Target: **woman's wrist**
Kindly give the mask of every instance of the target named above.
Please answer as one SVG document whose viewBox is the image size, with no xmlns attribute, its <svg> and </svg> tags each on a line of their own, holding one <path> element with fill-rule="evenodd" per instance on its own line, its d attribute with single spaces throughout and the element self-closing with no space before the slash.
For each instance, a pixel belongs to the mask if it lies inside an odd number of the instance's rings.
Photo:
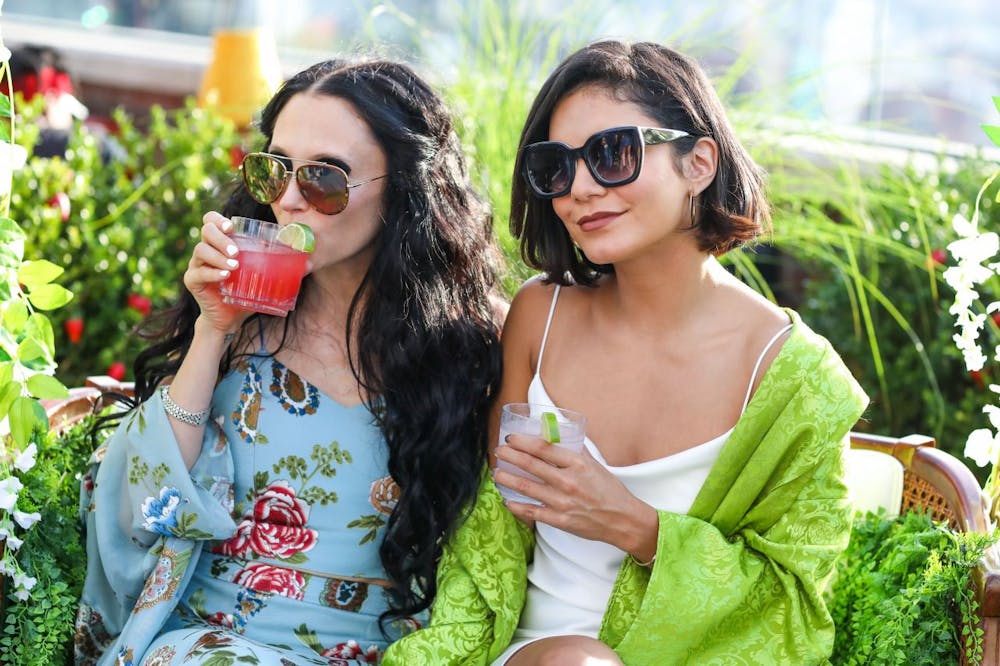
<svg viewBox="0 0 1000 666">
<path fill-rule="evenodd" d="M 634 512 L 635 522 L 633 528 L 630 532 L 632 536 L 632 543 L 625 550 L 630 558 L 639 566 L 647 567 L 652 566 L 655 561 L 658 542 L 659 528 L 659 515 L 656 509 L 648 504 L 642 503 L 641 510 Z"/>
<path fill-rule="evenodd" d="M 221 351 L 225 350 L 231 342 L 235 336 L 235 332 L 225 331 L 218 329 L 202 316 L 200 316 L 195 320 L 192 345 L 197 341 L 214 346 Z"/>
</svg>

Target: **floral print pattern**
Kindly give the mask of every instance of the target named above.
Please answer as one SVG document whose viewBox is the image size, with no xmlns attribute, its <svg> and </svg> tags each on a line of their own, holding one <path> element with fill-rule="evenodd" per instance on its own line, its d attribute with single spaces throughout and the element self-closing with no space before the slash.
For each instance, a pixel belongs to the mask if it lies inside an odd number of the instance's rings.
<svg viewBox="0 0 1000 666">
<path fill-rule="evenodd" d="M 317 531 L 306 527 L 310 510 L 310 506 L 297 497 L 287 481 L 281 480 L 271 484 L 259 495 L 245 517 L 239 523 L 234 537 L 213 547 L 213 552 L 246 559 L 261 557 L 288 560 L 313 548 L 318 536 Z"/>
<path fill-rule="evenodd" d="M 160 492 L 159 497 L 149 497 L 141 504 L 141 512 L 144 519 L 143 526 L 148 530 L 164 535 L 170 535 L 177 526 L 177 511 L 183 501 L 178 490 L 174 488 L 163 487 Z"/>
<path fill-rule="evenodd" d="M 88 512 L 88 548 L 95 552 L 100 579 L 86 581 L 77 629 L 77 659 L 84 666 L 128 661 L 167 664 L 377 664 L 387 643 L 376 620 L 388 607 L 385 576 L 378 553 L 381 531 L 398 498 L 398 489 L 387 473 L 387 449 L 367 405 L 341 406 L 273 358 L 251 357 L 240 360 L 215 388 L 201 453 L 190 469 L 168 443 L 173 433 L 158 394 L 129 414 L 108 442 L 104 462 L 94 468 L 82 488 L 81 507 L 88 511 L 98 505 L 132 506 L 132 520 L 115 523 L 120 532 L 94 529 L 93 512 Z M 409 625 L 394 623 L 388 627 L 390 634 L 422 622 L 422 616 Z M 360 544 L 355 527 L 366 530 Z M 290 621 L 301 623 L 301 633 Z"/>
</svg>

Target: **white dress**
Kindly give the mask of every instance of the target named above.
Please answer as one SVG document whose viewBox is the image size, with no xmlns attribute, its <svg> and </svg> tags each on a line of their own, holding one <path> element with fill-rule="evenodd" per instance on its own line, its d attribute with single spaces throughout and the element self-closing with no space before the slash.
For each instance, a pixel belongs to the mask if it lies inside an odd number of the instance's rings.
<svg viewBox="0 0 1000 666">
<path fill-rule="evenodd" d="M 596 638 L 619 570 L 626 554 L 621 550 L 604 542 L 584 539 L 538 521 L 533 560 L 528 569 L 528 585 L 526 603 L 510 646 L 492 665 L 501 666 L 519 649 L 539 639 L 556 636 L 579 635 Z M 712 439 L 670 456 L 627 466 L 609 466 L 590 438 L 585 438 L 584 443 L 590 455 L 622 482 L 636 497 L 658 509 L 680 514 L 688 512 L 733 428 Z M 544 332 L 535 374 L 528 388 L 527 402 L 557 407 L 548 394 L 540 375 L 541 364 L 548 333 L 560 288 L 556 286 Z M 761 352 L 753 371 L 741 412 L 746 409 L 752 388 L 763 358 L 776 341 L 791 328 L 790 324 L 776 334 Z"/>
</svg>

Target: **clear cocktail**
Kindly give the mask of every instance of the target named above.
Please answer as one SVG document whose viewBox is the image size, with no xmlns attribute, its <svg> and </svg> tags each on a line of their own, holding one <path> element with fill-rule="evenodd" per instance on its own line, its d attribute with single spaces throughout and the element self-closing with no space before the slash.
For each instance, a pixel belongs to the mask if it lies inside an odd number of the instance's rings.
<svg viewBox="0 0 1000 666">
<path fill-rule="evenodd" d="M 502 406 L 498 446 L 506 446 L 506 437 L 510 434 L 524 434 L 544 438 L 553 445 L 579 453 L 584 447 L 586 417 L 581 413 L 549 406 L 525 403 L 509 403 Z M 527 497 L 507 487 L 497 484 L 497 488 L 505 499 L 520 502 L 535 504 L 542 504 L 533 498 Z M 541 483 L 541 479 L 513 465 L 497 459 L 497 468 Z"/>
<path fill-rule="evenodd" d="M 239 265 L 219 287 L 224 302 L 254 311 L 277 316 L 286 316 L 295 306 L 302 278 L 305 272 L 309 253 L 289 246 L 278 239 L 281 227 L 277 224 L 241 217 L 232 217 L 234 228 L 231 238 L 239 249 L 238 257 Z"/>
</svg>

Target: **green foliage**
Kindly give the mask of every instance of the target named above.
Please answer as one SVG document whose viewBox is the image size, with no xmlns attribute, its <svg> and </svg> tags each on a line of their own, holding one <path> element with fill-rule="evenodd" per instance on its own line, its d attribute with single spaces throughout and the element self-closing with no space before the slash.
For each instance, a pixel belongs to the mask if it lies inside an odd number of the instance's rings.
<svg viewBox="0 0 1000 666">
<path fill-rule="evenodd" d="M 954 318 L 949 312 L 955 293 L 941 277 L 951 261 L 944 248 L 957 238 L 951 223 L 956 214 L 971 216 L 970 206 L 986 174 L 994 167 L 975 156 L 962 161 L 955 170 L 940 168 L 931 173 L 886 166 L 871 174 L 832 172 L 839 186 L 808 191 L 780 189 L 786 183 L 780 175 L 771 191 L 776 204 L 775 245 L 793 259 L 803 278 L 796 285 L 795 305 L 807 322 L 832 342 L 873 400 L 861 429 L 884 433 L 922 432 L 934 436 L 942 448 L 961 458 L 968 433 L 986 422 L 981 408 L 992 400 L 988 385 L 997 380 L 988 373 L 970 374 L 965 369 L 962 355 L 953 342 Z M 981 212 L 984 227 L 997 214 L 997 206 L 985 200 Z M 995 342 L 996 327 L 989 327 Z M 861 179 L 848 188 L 852 178 Z"/>
<path fill-rule="evenodd" d="M 196 107 L 192 99 L 183 109 L 169 111 L 153 106 L 143 128 L 121 109 L 112 116 L 118 130 L 109 144 L 79 123 L 72 128 L 65 157 L 30 157 L 24 169 L 15 174 L 11 199 L 12 216 L 23 221 L 24 243 L 33 256 L 67 267 L 60 283 L 77 295 L 72 303 L 52 316 L 60 378 L 69 385 L 81 385 L 87 375 L 103 373 L 115 362 L 130 364 L 143 345 L 131 332 L 144 316 L 143 310 L 166 307 L 177 298 L 181 278 L 201 226 L 202 214 L 221 205 L 236 174 L 231 153 L 242 140 L 231 123 L 213 113 Z M 28 127 L 40 109 L 36 105 L 25 107 L 22 123 Z M 67 331 L 67 321 L 82 322 L 82 333 L 77 341 Z M 20 141 L 30 150 L 38 136 L 26 131 Z M 105 147 L 114 143 L 118 146 L 107 160 Z M 45 275 L 41 265 L 33 270 Z"/>
<path fill-rule="evenodd" d="M 838 564 L 835 581 L 828 593 L 829 608 L 837 628 L 832 662 L 844 666 L 876 664 L 887 666 L 937 666 L 948 663 L 957 663 L 962 650 L 972 665 L 980 663 L 982 656 L 982 630 L 977 627 L 977 604 L 971 584 L 971 572 L 995 537 L 981 534 L 955 533 L 935 523 L 926 514 L 909 512 L 893 520 L 871 514 L 855 519 L 850 545 Z"/>
<path fill-rule="evenodd" d="M 72 662 L 74 620 L 86 570 L 86 555 L 81 533 L 79 514 L 79 483 L 92 449 L 92 442 L 89 436 L 90 419 L 59 435 L 36 433 L 39 448 L 36 465 L 23 478 L 24 487 L 18 500 L 25 512 L 41 512 L 40 523 L 24 534 L 24 543 L 18 551 L 18 559 L 26 574 L 37 578 L 38 582 L 30 591 L 30 597 L 23 601 L 16 599 L 10 580 L 5 580 L 0 619 L 0 666 L 49 666 Z"/>
</svg>

